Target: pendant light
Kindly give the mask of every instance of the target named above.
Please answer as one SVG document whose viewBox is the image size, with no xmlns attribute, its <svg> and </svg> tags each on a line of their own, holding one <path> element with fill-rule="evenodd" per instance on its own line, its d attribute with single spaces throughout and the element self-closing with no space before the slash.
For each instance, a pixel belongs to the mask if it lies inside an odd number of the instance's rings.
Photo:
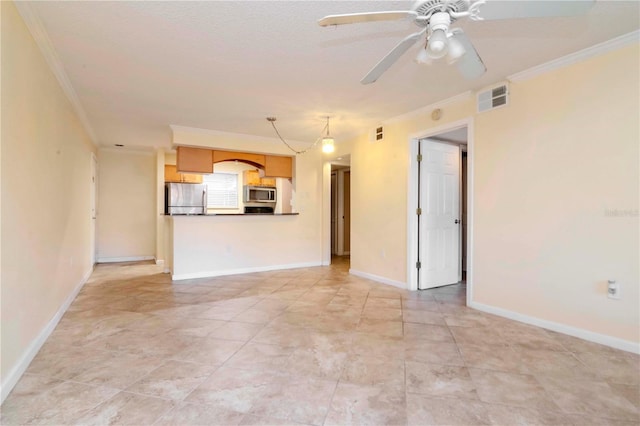
<svg viewBox="0 0 640 426">
<path fill-rule="evenodd" d="M 330 135 L 329 124 L 330 116 L 324 116 L 327 121 L 325 126 L 326 130 L 326 135 L 318 137 L 312 145 L 302 150 L 297 150 L 293 147 L 282 137 L 275 124 L 276 120 L 276 117 L 266 117 L 266 120 L 270 123 L 279 139 L 283 142 L 283 144 L 297 155 L 303 154 L 310 151 L 312 149 L 322 140 L 322 151 L 325 153 L 330 153 L 334 152 L 335 148 L 335 142 L 334 138 Z"/>
<path fill-rule="evenodd" d="M 329 122 L 330 116 L 327 116 L 327 123 L 326 127 L 327 131 L 325 136 L 322 139 L 322 151 L 325 153 L 330 153 L 334 152 L 335 148 L 335 142 L 334 138 L 330 135 Z"/>
</svg>

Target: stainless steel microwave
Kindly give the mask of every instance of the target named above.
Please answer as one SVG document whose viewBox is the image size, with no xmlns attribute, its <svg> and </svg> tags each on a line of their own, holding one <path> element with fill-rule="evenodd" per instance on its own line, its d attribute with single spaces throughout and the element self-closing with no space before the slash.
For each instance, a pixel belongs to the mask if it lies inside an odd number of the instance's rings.
<svg viewBox="0 0 640 426">
<path fill-rule="evenodd" d="M 276 203 L 276 187 L 265 187 L 245 185 L 244 188 L 244 203 Z"/>
</svg>

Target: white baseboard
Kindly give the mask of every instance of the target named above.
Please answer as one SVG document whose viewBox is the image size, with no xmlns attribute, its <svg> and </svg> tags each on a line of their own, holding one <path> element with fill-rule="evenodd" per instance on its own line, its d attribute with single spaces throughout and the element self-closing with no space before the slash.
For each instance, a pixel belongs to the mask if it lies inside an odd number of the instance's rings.
<svg viewBox="0 0 640 426">
<path fill-rule="evenodd" d="M 151 260 L 155 260 L 155 256 L 131 256 L 127 257 L 100 257 L 97 259 L 97 263 L 108 263 L 129 262 L 142 261 Z"/>
<path fill-rule="evenodd" d="M 0 404 L 4 401 L 14 387 L 22 376 L 43 345 L 54 330 L 60 320 L 89 278 L 93 271 L 93 265 L 65 300 L 53 317 L 40 332 L 37 337 L 33 340 L 17 363 L 6 376 L 0 386 Z"/>
<path fill-rule="evenodd" d="M 407 288 L 406 283 L 389 279 L 387 278 L 364 272 L 353 269 L 349 269 L 349 273 L 360 277 L 368 279 L 385 284 L 389 285 L 406 290 Z"/>
<path fill-rule="evenodd" d="M 629 352 L 640 354 L 640 344 L 611 336 L 605 335 L 559 323 L 525 315 L 520 313 L 476 302 L 470 302 L 469 307 L 485 312 L 546 329 L 586 340 Z"/>
<path fill-rule="evenodd" d="M 322 266 L 322 262 L 308 262 L 306 263 L 278 265 L 273 265 L 258 267 L 245 268 L 210 271 L 205 271 L 192 273 L 176 274 L 172 274 L 172 280 L 176 281 L 181 280 L 190 279 L 205 278 L 221 276 L 242 274 L 260 272 L 301 268 L 310 267 Z"/>
</svg>

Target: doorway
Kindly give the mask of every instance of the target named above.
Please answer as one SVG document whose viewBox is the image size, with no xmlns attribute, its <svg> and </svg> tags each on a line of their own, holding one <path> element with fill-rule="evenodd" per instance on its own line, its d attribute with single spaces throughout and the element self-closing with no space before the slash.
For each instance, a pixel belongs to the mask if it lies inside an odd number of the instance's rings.
<svg viewBox="0 0 640 426">
<path fill-rule="evenodd" d="M 430 288 L 466 282 L 466 297 L 468 302 L 472 300 L 472 280 L 473 192 L 472 188 L 473 152 L 473 119 L 466 119 L 425 132 L 410 139 L 411 163 L 409 177 L 407 255 L 407 289 L 414 290 Z M 418 161 L 420 153 L 423 161 Z M 426 152 L 420 152 L 424 147 Z"/>
<path fill-rule="evenodd" d="M 342 162 L 338 164 L 331 164 L 331 253 L 332 256 L 346 256 L 350 255 L 350 210 L 351 191 L 350 166 Z"/>
<path fill-rule="evenodd" d="M 459 283 L 462 279 L 462 248 L 461 169 L 461 153 L 460 144 L 434 137 L 418 140 L 419 157 L 418 162 L 418 207 L 416 212 L 418 223 L 418 289 L 421 290 Z"/>
<path fill-rule="evenodd" d="M 97 205 L 97 172 L 98 168 L 97 157 L 91 152 L 90 169 L 90 241 L 90 262 L 92 266 L 95 265 L 97 256 L 96 231 Z"/>
</svg>

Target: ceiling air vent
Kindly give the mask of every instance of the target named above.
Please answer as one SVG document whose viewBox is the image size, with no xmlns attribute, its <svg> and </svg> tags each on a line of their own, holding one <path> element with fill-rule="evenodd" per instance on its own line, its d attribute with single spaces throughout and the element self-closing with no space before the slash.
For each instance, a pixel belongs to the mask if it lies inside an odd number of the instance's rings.
<svg viewBox="0 0 640 426">
<path fill-rule="evenodd" d="M 482 112 L 490 110 L 499 107 L 504 106 L 508 104 L 508 88 L 506 83 L 478 93 L 477 98 L 477 111 Z"/>
</svg>

